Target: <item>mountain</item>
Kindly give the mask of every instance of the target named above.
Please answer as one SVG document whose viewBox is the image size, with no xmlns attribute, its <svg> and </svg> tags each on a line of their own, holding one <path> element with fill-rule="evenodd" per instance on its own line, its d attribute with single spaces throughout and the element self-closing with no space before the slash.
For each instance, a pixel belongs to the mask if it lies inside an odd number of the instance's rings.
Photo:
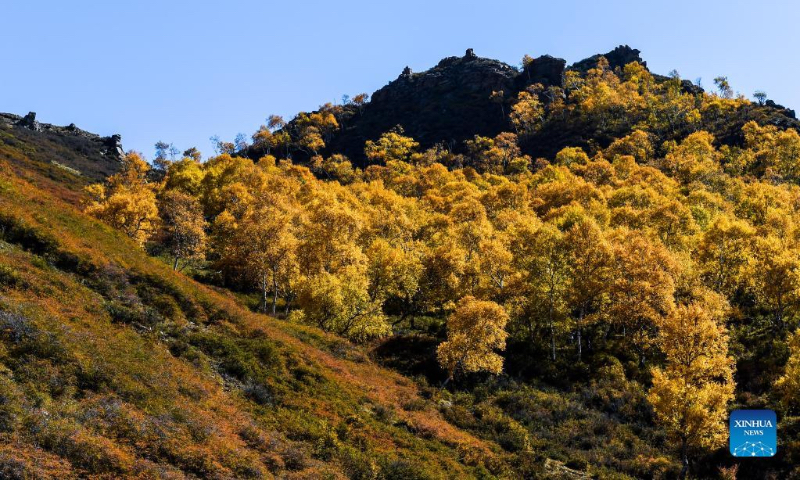
<svg viewBox="0 0 800 480">
<path fill-rule="evenodd" d="M 572 64 L 553 57 L 526 58 L 523 69 L 473 54 L 446 58 L 425 73 L 406 71 L 372 96 L 269 122 L 254 135 L 254 144 L 219 142 L 219 153 L 203 160 L 193 148 L 177 161 L 162 157 L 151 165 L 135 152 L 122 153 L 120 139 L 41 123 L 34 116 L 0 115 L 0 478 L 32 478 L 544 479 L 800 478 L 800 134 L 794 112 L 759 95 L 752 101 L 735 94 L 723 77 L 713 93 L 678 77 L 652 74 L 636 49 L 623 46 Z M 728 454 L 728 421 L 731 410 L 775 410 L 780 432 L 771 458 L 739 459 Z"/>
<path fill-rule="evenodd" d="M 27 157 L 39 163 L 41 168 L 48 164 L 77 174 L 87 181 L 94 182 L 102 180 L 115 173 L 119 170 L 123 153 L 120 134 L 104 137 L 83 130 L 72 124 L 64 127 L 38 122 L 33 111 L 23 117 L 7 113 L 0 113 L 0 132 L 6 145 L 14 146 L 17 141 L 38 146 L 26 151 Z"/>
<path fill-rule="evenodd" d="M 371 478 L 380 471 L 383 478 L 415 478 L 421 470 L 440 478 L 477 475 L 481 470 L 506 468 L 500 447 L 451 426 L 413 381 L 373 363 L 366 352 L 330 334 L 251 312 L 236 296 L 222 289 L 202 285 L 152 257 L 124 235 L 81 213 L 79 188 L 88 174 L 99 175 L 103 168 L 113 168 L 105 139 L 76 130 L 45 126 L 28 130 L 17 125 L 0 129 L 0 461 L 0 477 L 5 478 L 328 478 Z"/>
<path fill-rule="evenodd" d="M 627 64 L 636 63 L 648 68 L 637 49 L 623 45 L 603 54 L 597 54 L 568 66 L 565 60 L 546 55 L 535 58 L 520 69 L 500 61 L 479 57 L 470 49 L 461 57 L 448 57 L 424 72 L 412 72 L 407 66 L 397 78 L 372 94 L 370 101 L 363 105 L 343 105 L 335 110 L 339 126 L 326 143 L 324 154 L 342 153 L 359 166 L 365 166 L 364 145 L 367 140 L 375 140 L 382 134 L 398 126 L 425 149 L 440 143 L 458 152 L 463 152 L 463 142 L 476 136 L 493 137 L 502 131 L 514 131 L 507 114 L 518 94 L 534 84 L 550 87 L 563 87 L 564 72 L 573 71 L 585 75 L 602 58 L 606 60 L 611 71 L 621 71 Z M 577 126 L 567 122 L 554 122 L 522 143 L 523 151 L 534 157 L 550 157 L 566 146 L 588 146 L 590 141 L 605 147 L 614 139 L 631 132 L 629 128 L 611 130 L 584 125 Z M 728 117 L 728 121 L 710 128 L 718 140 L 726 144 L 742 144 L 741 128 L 749 119 L 786 128 L 800 129 L 795 112 L 769 100 L 764 104 L 739 115 Z M 681 90 L 699 96 L 705 90 L 687 80 L 681 80 Z M 254 145 L 242 153 L 254 159 L 259 158 L 265 151 Z M 286 131 L 296 138 L 302 129 L 294 122 L 289 122 Z M 684 131 L 661 137 L 661 142 L 680 137 Z M 664 83 L 669 77 L 653 74 L 656 81 Z M 299 151 L 294 154 L 299 159 L 306 158 L 309 152 Z M 502 97 L 491 98 L 494 92 L 502 92 Z"/>
</svg>

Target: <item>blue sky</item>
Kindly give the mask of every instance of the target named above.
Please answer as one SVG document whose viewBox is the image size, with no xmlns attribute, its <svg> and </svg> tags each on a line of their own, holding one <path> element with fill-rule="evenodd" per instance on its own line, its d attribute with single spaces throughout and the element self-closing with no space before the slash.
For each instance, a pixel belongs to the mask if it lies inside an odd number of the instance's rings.
<svg viewBox="0 0 800 480">
<path fill-rule="evenodd" d="M 435 65 L 444 56 L 461 55 L 470 46 L 479 55 L 517 64 L 524 53 L 534 56 L 547 53 L 573 62 L 624 43 L 639 49 L 652 71 L 665 74 L 674 68 L 686 79 L 702 78 L 706 87 L 716 75 L 728 75 L 734 89 L 748 95 L 761 88 L 775 101 L 800 110 L 798 29 L 800 6 L 797 2 L 761 1 L 528 1 L 445 2 L 408 0 L 401 2 L 353 1 L 258 1 L 234 0 L 223 2 L 148 0 L 111 2 L 101 1 L 5 0 L 0 15 L 0 111 L 22 114 L 35 110 L 42 122 L 75 125 L 105 135 L 121 132 L 125 148 L 140 150 L 152 158 L 154 142 L 164 139 L 182 149 L 195 145 L 206 154 L 211 153 L 210 135 L 231 139 L 239 132 L 252 133 L 268 114 L 292 115 L 341 98 L 342 94 L 370 93 L 394 79 L 407 64 L 417 72 Z"/>
</svg>

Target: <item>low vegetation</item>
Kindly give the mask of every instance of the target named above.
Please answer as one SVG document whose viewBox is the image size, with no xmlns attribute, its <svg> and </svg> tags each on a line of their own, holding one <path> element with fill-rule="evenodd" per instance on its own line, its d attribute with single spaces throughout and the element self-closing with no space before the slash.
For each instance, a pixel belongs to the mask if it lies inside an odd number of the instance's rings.
<svg viewBox="0 0 800 480">
<path fill-rule="evenodd" d="M 79 200 L 37 171 L 0 176 L 0 305 L 3 339 L 0 425 L 7 439 L 0 466 L 23 476 L 42 469 L 63 474 L 332 478 L 541 478 L 545 477 L 664 478 L 797 477 L 800 343 L 800 134 L 760 121 L 768 108 L 734 96 L 726 78 L 717 79 L 718 93 L 690 90 L 677 76 L 656 78 L 637 62 L 612 70 L 602 56 L 588 72 L 568 71 L 561 86 L 530 85 L 501 108 L 515 131 L 424 149 L 400 127 L 364 144 L 368 167 L 358 168 L 340 153 L 329 151 L 346 106 L 327 106 L 286 123 L 274 116 L 252 138 L 267 154 L 255 161 L 241 155 L 247 142 L 219 142 L 220 153 L 204 161 L 193 148 L 180 159 L 168 160 L 168 144 L 160 144 L 154 169 L 133 151 L 106 182 L 89 186 Z M 727 414 L 731 408 L 774 408 L 781 418 L 779 455 L 768 464 L 737 463 L 725 454 Z M 562 148 L 551 158 L 531 158 L 530 142 L 559 128 L 595 140 Z M 743 116 L 739 132 L 728 131 Z"/>
</svg>

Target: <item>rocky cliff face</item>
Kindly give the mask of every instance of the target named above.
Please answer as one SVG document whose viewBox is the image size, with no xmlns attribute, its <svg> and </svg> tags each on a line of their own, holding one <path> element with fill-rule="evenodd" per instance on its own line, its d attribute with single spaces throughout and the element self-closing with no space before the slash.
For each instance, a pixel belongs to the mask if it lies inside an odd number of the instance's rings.
<svg viewBox="0 0 800 480">
<path fill-rule="evenodd" d="M 329 145 L 333 151 L 341 151 L 357 161 L 363 159 L 363 145 L 366 140 L 375 139 L 385 132 L 399 125 L 425 147 L 441 142 L 450 145 L 455 145 L 476 134 L 485 135 L 496 135 L 506 127 L 507 122 L 503 107 L 489 98 L 493 92 L 502 92 L 505 99 L 514 95 L 518 88 L 517 82 L 518 70 L 500 61 L 478 57 L 470 48 L 462 57 L 449 57 L 442 60 L 434 67 L 424 72 L 414 73 L 407 67 L 396 79 L 374 93 L 370 102 L 361 110 L 351 109 L 343 120 L 344 125 L 342 130 Z"/>
<path fill-rule="evenodd" d="M 115 135 L 104 137 L 81 129 L 72 124 L 65 126 L 58 126 L 37 121 L 35 111 L 23 116 L 0 112 L 0 146 L 4 143 L 14 145 L 22 143 L 32 146 L 31 157 L 35 160 L 64 167 L 78 173 L 90 181 L 99 181 L 119 170 L 124 153 L 121 143 L 121 135 Z M 46 145 L 47 148 L 37 149 L 36 145 Z M 49 152 L 46 159 L 41 152 Z"/>
<path fill-rule="evenodd" d="M 627 45 L 622 45 L 604 54 L 597 54 L 571 65 L 569 69 L 585 73 L 590 69 L 595 67 L 598 61 L 601 57 L 605 57 L 608 62 L 611 69 L 621 68 L 630 63 L 636 62 L 641 64 L 646 67 L 646 62 L 641 59 L 640 50 L 632 48 Z"/>
<path fill-rule="evenodd" d="M 595 67 L 600 57 L 605 57 L 612 69 L 621 68 L 634 61 L 648 68 L 638 50 L 622 44 L 607 53 L 594 55 L 568 66 L 565 60 L 547 55 L 540 56 L 521 70 L 496 60 L 479 57 L 470 48 L 462 57 L 447 57 L 429 70 L 417 73 L 406 67 L 398 77 L 374 93 L 370 102 L 362 106 L 346 105 L 336 110 L 340 128 L 326 139 L 327 146 L 320 154 L 344 153 L 358 166 L 365 166 L 367 162 L 363 151 L 365 143 L 398 126 L 420 143 L 422 150 L 440 142 L 457 151 L 463 148 L 463 141 L 476 135 L 493 136 L 503 131 L 514 131 L 507 114 L 518 93 L 534 83 L 562 86 L 565 71 L 576 71 L 582 74 Z M 601 146 L 627 133 L 623 131 L 597 130 L 597 126 L 583 125 L 579 122 L 553 123 L 550 127 L 523 141 L 521 145 L 524 152 L 532 156 L 549 158 L 565 146 L 588 147 L 590 140 Z M 708 127 L 721 143 L 741 144 L 741 126 L 748 120 L 800 130 L 800 125 L 793 111 L 769 101 L 764 106 L 757 106 L 718 125 Z M 701 87 L 685 79 L 681 85 L 685 92 L 696 95 L 704 92 Z M 266 153 L 254 147 L 242 154 L 255 159 Z M 285 129 L 296 139 L 300 130 L 293 120 Z M 304 162 L 307 153 L 295 151 L 295 161 Z M 653 74 L 656 81 L 668 80 L 665 76 Z"/>
<path fill-rule="evenodd" d="M 503 131 L 512 131 L 507 115 L 509 107 L 516 95 L 531 84 L 540 83 L 546 86 L 561 85 L 565 69 L 584 71 L 595 66 L 601 55 L 595 55 L 568 67 L 565 60 L 547 55 L 540 56 L 521 70 L 500 61 L 477 56 L 471 48 L 462 57 L 446 57 L 431 69 L 417 73 L 406 67 L 398 77 L 374 93 L 370 102 L 362 108 L 347 105 L 339 117 L 341 128 L 328 143 L 328 151 L 343 153 L 363 167 L 365 160 L 363 150 L 365 141 L 377 139 L 382 133 L 398 126 L 402 127 L 405 133 L 418 141 L 423 149 L 439 143 L 458 149 L 463 141 L 476 135 L 493 136 Z M 639 51 L 626 46 L 620 46 L 604 55 L 613 68 L 634 61 L 646 64 L 639 56 Z M 249 151 L 246 155 L 256 158 L 263 152 Z M 500 92 L 500 96 L 491 97 L 494 92 Z M 294 126 L 290 123 L 288 130 L 292 132 Z"/>
</svg>

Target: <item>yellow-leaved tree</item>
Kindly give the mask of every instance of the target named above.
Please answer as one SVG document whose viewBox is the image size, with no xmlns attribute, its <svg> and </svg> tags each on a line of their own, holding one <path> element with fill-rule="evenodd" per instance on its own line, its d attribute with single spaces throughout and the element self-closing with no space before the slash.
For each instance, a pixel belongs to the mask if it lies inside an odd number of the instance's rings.
<svg viewBox="0 0 800 480">
<path fill-rule="evenodd" d="M 728 355 L 728 336 L 725 328 L 720 321 L 724 311 L 724 300 L 708 291 L 701 301 L 676 307 L 661 323 L 659 331 L 659 345 L 666 358 L 665 366 L 652 368 L 653 384 L 647 396 L 654 409 L 657 422 L 666 430 L 669 439 L 679 450 L 682 462 L 681 478 L 685 478 L 688 472 L 690 456 L 695 449 L 715 449 L 725 443 L 727 406 L 732 399 L 735 387 L 733 378 L 734 362 Z"/>
<path fill-rule="evenodd" d="M 202 259 L 206 246 L 206 236 L 205 231 L 206 223 L 202 213 L 202 208 L 196 198 L 176 190 L 171 190 L 163 193 L 160 199 L 159 207 L 162 224 L 161 240 L 173 258 L 173 269 L 178 270 L 180 260 Z"/>
<path fill-rule="evenodd" d="M 563 240 L 568 252 L 568 287 L 567 292 L 568 306 L 573 313 L 572 317 L 577 346 L 577 360 L 582 362 L 584 328 L 600 320 L 608 301 L 608 294 L 612 279 L 613 253 L 611 244 L 595 221 L 588 217 L 580 220 L 567 231 Z"/>
<path fill-rule="evenodd" d="M 742 220 L 733 220 L 726 216 L 720 216 L 705 233 L 697 248 L 697 256 L 703 276 L 708 284 L 718 292 L 730 295 L 740 286 L 744 283 L 748 265 L 753 261 L 750 252 L 751 239 L 755 232 L 747 222 Z"/>
<path fill-rule="evenodd" d="M 402 161 L 411 163 L 419 156 L 416 152 L 419 145 L 413 138 L 403 135 L 403 129 L 398 127 L 385 133 L 376 141 L 367 141 L 365 145 L 365 154 L 370 161 L 380 163 L 386 163 L 392 161 Z"/>
<path fill-rule="evenodd" d="M 159 221 L 155 187 L 148 181 L 147 176 L 150 167 L 144 159 L 136 152 L 130 152 L 123 157 L 123 164 L 120 172 L 108 178 L 106 184 L 94 184 L 85 188 L 90 197 L 85 212 L 120 230 L 141 245 L 156 231 Z"/>
<path fill-rule="evenodd" d="M 800 330 L 797 330 L 790 338 L 789 342 L 790 352 L 790 356 L 785 368 L 784 375 L 778 379 L 775 384 L 775 388 L 779 395 L 781 402 L 789 414 L 796 414 L 800 409 Z"/>
<path fill-rule="evenodd" d="M 459 368 L 466 373 L 482 371 L 498 374 L 502 371 L 503 359 L 495 350 L 504 350 L 507 336 L 505 328 L 509 316 L 503 307 L 494 302 L 478 300 L 470 295 L 459 300 L 454 313 L 450 315 L 447 321 L 448 339 L 437 347 L 437 354 L 440 365 L 447 370 L 448 376 L 443 386 L 450 382 Z"/>
<path fill-rule="evenodd" d="M 509 115 L 511 122 L 515 129 L 518 135 L 525 136 L 533 134 L 540 129 L 543 123 L 545 112 L 544 107 L 536 94 L 528 91 L 523 91 L 518 94 L 516 103 L 512 107 Z"/>
</svg>

